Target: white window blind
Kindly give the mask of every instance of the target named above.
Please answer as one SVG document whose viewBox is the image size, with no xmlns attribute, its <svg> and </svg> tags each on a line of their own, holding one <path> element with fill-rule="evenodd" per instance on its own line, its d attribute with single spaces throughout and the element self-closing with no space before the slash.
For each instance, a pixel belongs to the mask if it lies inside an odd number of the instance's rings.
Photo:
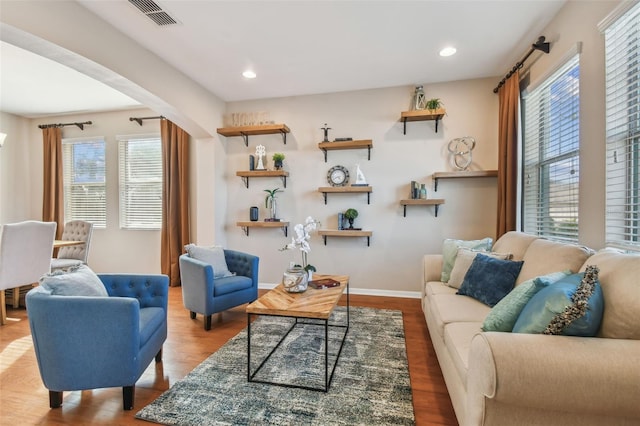
<svg viewBox="0 0 640 426">
<path fill-rule="evenodd" d="M 575 55 L 543 82 L 525 96 L 522 103 L 523 107 L 522 224 L 525 232 L 560 240 L 578 241 L 579 163 L 579 55 Z"/>
<path fill-rule="evenodd" d="M 90 139 L 66 139 L 62 141 L 63 157 L 63 182 L 65 222 L 72 220 L 82 220 L 92 222 L 95 228 L 106 228 L 106 212 L 105 143 L 103 138 L 92 138 Z"/>
<path fill-rule="evenodd" d="M 120 225 L 124 229 L 160 229 L 162 216 L 162 157 L 160 136 L 156 137 L 118 139 L 119 162 Z"/>
<path fill-rule="evenodd" d="M 606 108 L 606 239 L 608 245 L 631 250 L 640 250 L 640 113 L 640 3 L 637 4 L 609 25 L 605 30 Z"/>
</svg>

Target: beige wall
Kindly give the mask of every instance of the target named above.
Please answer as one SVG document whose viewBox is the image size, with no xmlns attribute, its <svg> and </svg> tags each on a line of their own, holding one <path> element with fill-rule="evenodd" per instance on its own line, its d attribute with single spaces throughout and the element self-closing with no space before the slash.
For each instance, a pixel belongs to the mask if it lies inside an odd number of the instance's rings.
<svg viewBox="0 0 640 426">
<path fill-rule="evenodd" d="M 269 111 L 272 120 L 285 123 L 292 129 L 285 146 L 280 135 L 250 137 L 248 149 L 240 137 L 221 137 L 226 153 L 227 218 L 225 222 L 228 246 L 258 254 L 261 259 L 261 282 L 277 282 L 290 260 L 300 261 L 300 252 L 278 252 L 288 241 L 279 229 L 251 229 L 248 238 L 234 223 L 239 220 L 248 220 L 249 206 L 260 206 L 262 220 L 267 213 L 264 207 L 265 189 L 282 188 L 282 182 L 277 178 L 251 179 L 248 190 L 234 172 L 248 169 L 248 157 L 260 143 L 266 147 L 270 166 L 273 152 L 285 152 L 285 167 L 290 173 L 285 192 L 278 196 L 280 216 L 295 225 L 310 215 L 322 222 L 322 227 L 336 229 L 336 214 L 351 207 L 360 211 L 355 225 L 374 232 L 368 248 L 364 238 L 329 238 L 325 247 L 320 236 L 312 235 L 310 261 L 321 272 L 350 274 L 352 287 L 380 290 L 418 291 L 422 254 L 439 252 L 444 237 L 475 238 L 495 235 L 496 178 L 441 181 L 438 192 L 434 194 L 431 178 L 433 172 L 451 170 L 446 144 L 453 138 L 470 135 L 477 139 L 473 169 L 495 169 L 497 165 L 497 96 L 491 92 L 496 78 L 428 85 L 424 87 L 428 96 L 441 98 L 448 112 L 435 134 L 434 122 L 407 123 L 407 135 L 402 134 L 401 112 L 408 109 L 414 87 L 402 87 L 232 103 L 228 105 L 227 112 Z M 369 206 L 364 195 L 329 194 L 326 206 L 318 187 L 327 186 L 326 173 L 334 164 L 348 167 L 353 180 L 355 164 L 359 164 L 373 190 Z M 367 160 L 367 150 L 329 151 L 327 163 L 317 145 L 322 140 L 325 121 L 331 127 L 330 140 L 336 137 L 373 140 L 371 162 Z M 433 207 L 409 207 L 405 219 L 399 200 L 408 197 L 410 180 L 426 182 L 430 198 L 446 198 L 436 219 Z"/>
</svg>

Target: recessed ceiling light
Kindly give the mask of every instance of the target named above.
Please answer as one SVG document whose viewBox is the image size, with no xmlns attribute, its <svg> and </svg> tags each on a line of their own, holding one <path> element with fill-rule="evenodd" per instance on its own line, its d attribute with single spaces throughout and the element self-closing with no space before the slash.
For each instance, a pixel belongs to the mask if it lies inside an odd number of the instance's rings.
<svg viewBox="0 0 640 426">
<path fill-rule="evenodd" d="M 247 70 L 242 73 L 243 77 L 248 78 L 246 79 L 251 79 L 256 78 L 256 73 L 250 70 Z"/>
<path fill-rule="evenodd" d="M 440 56 L 446 57 L 451 56 L 455 54 L 457 50 L 453 47 L 444 47 L 439 53 Z"/>
</svg>

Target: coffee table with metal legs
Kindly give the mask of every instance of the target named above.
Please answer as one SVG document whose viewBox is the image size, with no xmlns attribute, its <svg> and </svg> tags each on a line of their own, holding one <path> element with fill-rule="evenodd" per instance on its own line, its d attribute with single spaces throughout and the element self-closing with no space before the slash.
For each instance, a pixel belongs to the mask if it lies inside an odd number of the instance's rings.
<svg viewBox="0 0 640 426">
<path fill-rule="evenodd" d="M 282 284 L 271 290 L 246 307 L 248 325 L 247 330 L 247 378 L 249 382 L 263 383 L 296 388 L 327 392 L 330 386 L 349 328 L 349 277 L 345 275 L 328 275 L 314 274 L 314 279 L 331 278 L 340 282 L 340 286 L 322 289 L 316 289 L 309 287 L 304 293 L 290 293 L 285 290 Z M 300 325 L 314 325 L 324 327 L 324 387 L 315 387 L 256 379 L 256 375 L 293 329 Z M 275 316 L 292 318 L 296 320 L 276 345 L 255 370 L 251 372 L 251 325 L 253 316 Z M 345 329 L 336 358 L 329 373 L 329 328 Z M 346 290 L 346 323 L 340 324 L 329 324 L 329 318 Z"/>
</svg>

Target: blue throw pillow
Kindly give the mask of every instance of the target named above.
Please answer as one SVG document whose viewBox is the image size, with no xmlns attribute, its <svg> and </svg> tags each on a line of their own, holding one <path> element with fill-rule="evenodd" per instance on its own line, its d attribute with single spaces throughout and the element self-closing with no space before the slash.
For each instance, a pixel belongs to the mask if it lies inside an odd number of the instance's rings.
<svg viewBox="0 0 640 426">
<path fill-rule="evenodd" d="M 487 256 L 480 253 L 477 254 L 465 276 L 462 284 L 457 294 L 470 296 L 491 307 L 495 305 L 512 290 L 524 262 L 498 259 Z"/>
<path fill-rule="evenodd" d="M 599 329 L 604 308 L 603 293 L 595 272 L 588 267 L 587 272 L 570 275 L 542 289 L 530 300 L 522 311 L 513 328 L 513 332 L 537 334 L 557 334 L 588 337 L 596 335 Z M 593 281 L 592 289 L 585 288 L 589 281 Z"/>
</svg>

